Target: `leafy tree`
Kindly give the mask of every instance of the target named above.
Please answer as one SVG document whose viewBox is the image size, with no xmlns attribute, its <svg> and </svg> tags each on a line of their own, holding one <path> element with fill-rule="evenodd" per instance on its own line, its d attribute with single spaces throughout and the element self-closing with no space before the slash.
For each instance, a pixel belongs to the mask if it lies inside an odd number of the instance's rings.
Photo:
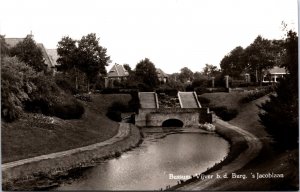
<svg viewBox="0 0 300 192">
<path fill-rule="evenodd" d="M 76 40 L 74 40 L 71 38 L 67 36 L 64 36 L 61 41 L 58 42 L 57 52 L 59 56 L 58 60 L 57 58 L 57 63 L 59 64 L 58 69 L 59 71 L 66 72 L 74 68 L 77 68 L 78 70 L 78 64 L 77 60 L 78 56 L 77 53 Z"/>
<path fill-rule="evenodd" d="M 218 66 L 216 66 L 209 64 L 205 64 L 205 66 L 203 70 L 203 74 L 209 77 L 215 76 L 219 71 L 217 67 Z"/>
<path fill-rule="evenodd" d="M 222 71 L 224 75 L 228 75 L 232 77 L 240 77 L 240 76 L 245 70 L 246 66 L 246 62 L 244 56 L 244 49 L 240 46 L 239 46 L 234 49 L 227 55 L 221 60 L 220 66 Z"/>
<path fill-rule="evenodd" d="M 299 118 L 298 105 L 299 101 L 298 90 L 298 38 L 296 33 L 292 31 L 288 31 L 287 36 L 284 43 L 285 52 L 282 65 L 286 68 L 289 73 L 285 78 L 281 80 L 276 90 L 276 94 L 270 96 L 270 99 L 259 107 L 263 110 L 259 115 L 261 122 L 266 128 L 267 132 L 273 137 L 276 145 L 277 146 L 282 149 L 286 149 L 293 148 L 298 146 L 299 125 L 298 124 Z"/>
<path fill-rule="evenodd" d="M 90 82 L 95 82 L 96 79 L 98 75 L 106 75 L 107 73 L 105 67 L 106 65 L 107 67 L 110 61 L 110 57 L 106 54 L 107 50 L 101 46 L 99 44 L 99 38 L 97 38 L 95 33 L 92 33 L 87 35 L 82 37 L 82 38 L 78 43 L 78 59 L 79 69 L 84 72 L 87 76 L 88 80 L 88 84 Z"/>
<path fill-rule="evenodd" d="M 254 41 L 253 43 L 248 46 L 245 50 L 245 55 L 247 62 L 247 69 L 252 72 L 259 75 L 256 75 L 256 81 L 258 82 L 259 81 L 261 85 L 262 83 L 263 71 L 267 69 L 272 68 L 276 63 L 276 54 L 274 54 L 274 47 L 272 43 L 272 41 L 265 39 L 260 36 L 258 36 Z"/>
<path fill-rule="evenodd" d="M 25 39 L 17 44 L 12 48 L 10 50 L 10 54 L 13 58 L 13 56 L 17 56 L 20 60 L 26 63 L 31 66 L 35 70 L 38 72 L 46 70 L 46 64 L 45 64 L 41 48 L 39 48 L 31 36 L 28 35 Z"/>
<path fill-rule="evenodd" d="M 29 66 L 23 62 L 19 61 L 18 57 L 4 57 L 1 63 L 1 115 L 4 120 L 8 121 L 12 121 L 20 117 L 22 113 L 23 106 L 23 102 L 30 100 L 30 94 L 37 88 L 32 81 L 38 76 L 35 71 Z"/>
<path fill-rule="evenodd" d="M 179 80 L 184 83 L 188 81 L 192 81 L 193 79 L 193 73 L 189 68 L 185 67 L 180 70 L 181 71 L 179 75 Z"/>
<path fill-rule="evenodd" d="M 96 83 L 99 75 L 106 75 L 106 71 L 105 66 L 107 66 L 110 61 L 110 57 L 106 53 L 106 49 L 99 45 L 99 40 L 94 33 L 92 33 L 82 37 L 79 41 L 74 40 L 67 36 L 62 38 L 62 41 L 58 42 L 58 46 L 57 50 L 59 57 L 57 61 L 60 65 L 59 69 L 64 72 L 70 74 L 71 71 L 75 76 L 76 89 L 78 89 L 78 81 L 79 75 L 83 72 L 87 79 L 87 86 L 89 90 L 89 83 Z"/>
<path fill-rule="evenodd" d="M 127 70 L 129 74 L 133 71 L 132 70 L 130 66 L 128 65 L 130 64 L 125 64 L 123 65 L 125 69 L 126 70 Z"/>
<path fill-rule="evenodd" d="M 152 88 L 156 87 L 159 83 L 158 77 L 156 71 L 155 65 L 147 58 L 144 58 L 146 59 L 140 61 L 136 66 L 135 71 L 135 76 L 137 80 Z"/>
</svg>

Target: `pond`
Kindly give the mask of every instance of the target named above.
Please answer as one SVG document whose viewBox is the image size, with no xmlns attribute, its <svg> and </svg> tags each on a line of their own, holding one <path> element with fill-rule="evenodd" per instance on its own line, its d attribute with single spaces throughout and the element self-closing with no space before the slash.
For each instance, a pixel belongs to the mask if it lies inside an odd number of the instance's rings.
<svg viewBox="0 0 300 192">
<path fill-rule="evenodd" d="M 64 184 L 55 190 L 158 190 L 164 188 L 168 185 L 176 185 L 178 180 L 171 176 L 188 176 L 202 173 L 223 159 L 227 154 L 229 150 L 229 146 L 228 142 L 216 134 L 212 133 L 208 133 L 199 129 L 194 128 L 144 128 L 143 132 L 145 136 L 143 143 L 138 147 L 130 151 L 124 153 L 118 158 L 108 160 L 94 167 L 83 172 L 81 178 L 74 181 L 70 184 Z"/>
</svg>

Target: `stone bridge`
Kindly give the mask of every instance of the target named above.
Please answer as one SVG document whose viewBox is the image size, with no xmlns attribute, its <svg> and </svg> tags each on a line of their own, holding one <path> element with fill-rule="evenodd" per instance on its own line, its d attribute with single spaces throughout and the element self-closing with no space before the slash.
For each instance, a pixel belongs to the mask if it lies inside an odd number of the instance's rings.
<svg viewBox="0 0 300 192">
<path fill-rule="evenodd" d="M 197 98 L 193 92 L 179 92 L 178 97 L 180 102 L 181 108 L 159 108 L 158 101 L 156 93 L 152 92 L 140 92 L 139 94 L 140 104 L 141 108 L 140 108 L 138 113 L 135 117 L 135 124 L 140 127 L 153 127 L 176 126 L 190 126 L 199 125 L 199 123 L 212 122 L 212 114 L 210 113 L 208 108 L 202 108 Z M 193 108 L 189 108 L 190 105 Z"/>
</svg>

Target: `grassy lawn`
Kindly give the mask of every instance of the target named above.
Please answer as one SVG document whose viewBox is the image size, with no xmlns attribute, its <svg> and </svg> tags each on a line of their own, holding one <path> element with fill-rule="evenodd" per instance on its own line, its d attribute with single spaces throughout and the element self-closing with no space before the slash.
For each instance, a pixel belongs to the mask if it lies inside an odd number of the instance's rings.
<svg viewBox="0 0 300 192">
<path fill-rule="evenodd" d="M 127 94 L 105 95 L 97 94 L 92 96 L 93 102 L 83 102 L 85 108 L 85 112 L 81 119 L 75 120 L 63 120 L 55 117 L 51 117 L 38 114 L 27 113 L 18 121 L 11 123 L 1 123 L 2 161 L 3 163 L 55 152 L 62 151 L 87 145 L 107 140 L 116 134 L 118 130 L 118 123 L 111 120 L 106 117 L 106 112 L 111 103 L 115 101 L 123 102 L 126 105 L 131 98 L 131 96 Z"/>
<path fill-rule="evenodd" d="M 225 92 L 218 92 L 214 93 L 206 93 L 201 95 L 201 96 L 210 100 L 209 106 L 212 107 L 218 107 L 225 106 L 229 109 L 240 109 L 241 105 L 239 104 L 239 100 L 247 95 L 247 93 L 241 92 L 233 92 L 229 93 Z"/>
<path fill-rule="evenodd" d="M 257 106 L 268 99 L 268 96 L 265 96 L 246 104 L 239 104 L 239 100 L 242 98 L 244 93 L 207 93 L 200 96 L 207 98 L 211 101 L 209 105 L 214 106 L 226 106 L 229 108 L 236 108 L 239 112 L 236 118 L 232 119 L 229 123 L 239 127 L 250 132 L 259 138 L 263 142 L 263 147 L 259 155 L 252 161 L 238 172 L 238 174 L 245 174 L 249 176 L 252 173 L 259 173 L 263 174 L 268 173 L 275 173 L 284 174 L 284 179 L 263 179 L 259 180 L 253 179 L 247 179 L 242 181 L 238 179 L 229 179 L 225 182 L 221 181 L 215 185 L 216 189 L 220 188 L 222 190 L 292 190 L 297 190 L 298 187 L 299 175 L 298 171 L 299 167 L 299 151 L 298 149 L 287 151 L 276 151 L 271 144 L 271 138 L 265 130 L 264 126 L 260 124 L 258 115 L 259 109 Z"/>
</svg>

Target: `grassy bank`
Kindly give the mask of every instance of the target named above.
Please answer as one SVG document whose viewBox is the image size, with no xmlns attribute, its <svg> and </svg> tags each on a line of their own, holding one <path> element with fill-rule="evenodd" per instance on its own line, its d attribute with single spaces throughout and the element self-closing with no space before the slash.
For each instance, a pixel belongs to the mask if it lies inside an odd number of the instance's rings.
<svg viewBox="0 0 300 192">
<path fill-rule="evenodd" d="M 258 156 L 243 168 L 238 171 L 237 174 L 242 174 L 251 175 L 251 173 L 261 173 L 263 174 L 272 173 L 284 174 L 284 179 L 260 179 L 262 180 L 250 179 L 243 180 L 237 179 L 221 179 L 208 190 L 298 190 L 299 186 L 299 156 L 298 158 L 299 151 L 298 149 L 282 152 L 273 148 L 272 144 L 272 140 L 265 130 L 265 128 L 260 124 L 258 115 L 259 109 L 257 106 L 268 99 L 268 95 L 246 104 L 240 104 L 239 100 L 243 97 L 242 93 L 209 93 L 202 96 L 211 101 L 210 105 L 225 106 L 235 108 L 239 111 L 237 117 L 228 122 L 231 124 L 241 128 L 253 134 L 260 139 L 263 144 L 263 148 Z"/>
<path fill-rule="evenodd" d="M 127 104 L 131 97 L 130 95 L 121 95 L 123 94 L 113 95 L 108 94 L 106 95 L 97 94 L 92 96 L 93 102 L 82 102 L 86 108 L 85 113 L 81 119 L 75 120 L 63 120 L 55 117 L 51 117 L 38 114 L 26 113 L 22 118 L 15 122 L 11 123 L 1 123 L 2 156 L 2 162 L 4 163 L 41 155 L 50 153 L 57 152 L 88 145 L 106 140 L 110 138 L 116 134 L 118 130 L 118 123 L 111 120 L 106 117 L 106 112 L 111 103 L 115 101 L 123 102 Z"/>
</svg>

